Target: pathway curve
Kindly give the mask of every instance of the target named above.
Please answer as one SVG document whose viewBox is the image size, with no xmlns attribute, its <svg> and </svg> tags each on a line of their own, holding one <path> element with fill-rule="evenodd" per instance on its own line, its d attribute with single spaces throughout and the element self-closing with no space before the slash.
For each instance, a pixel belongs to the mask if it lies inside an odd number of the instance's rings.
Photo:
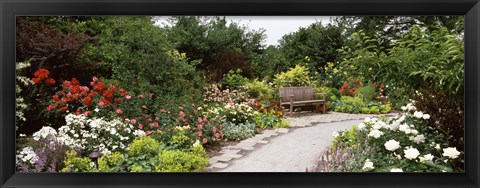
<svg viewBox="0 0 480 188">
<path fill-rule="evenodd" d="M 216 172 L 305 172 L 307 168 L 310 170 L 315 168 L 318 159 L 322 152 L 331 144 L 333 132 L 350 128 L 354 124 L 358 124 L 366 117 L 374 117 L 379 115 L 353 114 L 330 112 L 327 114 L 312 114 L 312 113 L 296 115 L 288 118 L 291 122 L 291 127 L 271 130 L 266 130 L 254 137 L 245 140 L 233 146 L 226 146 L 220 151 L 221 155 L 210 158 L 209 171 Z M 388 114 L 388 116 L 393 116 L 397 114 Z"/>
</svg>

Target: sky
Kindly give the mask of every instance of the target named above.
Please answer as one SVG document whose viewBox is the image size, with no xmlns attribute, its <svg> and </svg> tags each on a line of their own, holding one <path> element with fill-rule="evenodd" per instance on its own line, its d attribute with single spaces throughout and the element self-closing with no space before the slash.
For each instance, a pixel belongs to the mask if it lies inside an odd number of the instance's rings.
<svg viewBox="0 0 480 188">
<path fill-rule="evenodd" d="M 247 26 L 251 30 L 258 30 L 262 28 L 266 30 L 265 33 L 267 37 L 264 43 L 266 46 L 271 45 L 279 45 L 278 40 L 284 35 L 293 32 L 297 31 L 301 27 L 307 27 L 311 24 L 320 21 L 324 24 L 328 24 L 330 20 L 330 16 L 227 16 L 226 20 L 231 23 L 232 22 L 239 23 L 239 25 L 243 25 Z M 168 17 L 161 17 L 157 23 L 161 23 L 165 21 Z"/>
</svg>

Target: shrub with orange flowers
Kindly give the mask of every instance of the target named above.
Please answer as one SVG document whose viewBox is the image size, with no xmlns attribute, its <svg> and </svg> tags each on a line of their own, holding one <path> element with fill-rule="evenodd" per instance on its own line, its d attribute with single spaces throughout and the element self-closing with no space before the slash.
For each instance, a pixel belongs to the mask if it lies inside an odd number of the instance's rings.
<svg viewBox="0 0 480 188">
<path fill-rule="evenodd" d="M 340 93 L 344 96 L 354 96 L 357 92 L 357 88 L 363 86 L 362 82 L 358 79 L 357 79 L 350 83 L 350 84 L 346 81 L 344 82 L 342 86 L 339 90 Z"/>
</svg>

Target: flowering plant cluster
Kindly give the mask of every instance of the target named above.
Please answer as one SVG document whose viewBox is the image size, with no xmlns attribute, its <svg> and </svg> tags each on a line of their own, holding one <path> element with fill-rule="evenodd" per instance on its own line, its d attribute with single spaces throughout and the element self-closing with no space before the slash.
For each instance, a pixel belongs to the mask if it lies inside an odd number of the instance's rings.
<svg viewBox="0 0 480 188">
<path fill-rule="evenodd" d="M 38 70 L 34 73 L 35 78 L 34 76 L 31 80 L 36 84 L 39 85 L 44 83 L 45 85 L 49 86 L 53 86 L 56 82 L 53 78 L 49 78 L 50 72 L 46 69 L 42 68 Z"/>
<path fill-rule="evenodd" d="M 390 172 L 451 172 L 463 171 L 463 153 L 456 148 L 448 145 L 443 134 L 430 125 L 426 124 L 426 120 L 430 119 L 430 115 L 416 110 L 413 102 L 402 108 L 403 112 L 400 117 L 397 117 L 390 120 L 373 118 L 367 118 L 357 126 L 352 127 L 353 130 L 354 136 L 345 133 L 351 133 L 352 131 L 342 131 L 334 133 L 334 147 L 340 147 L 340 151 L 347 151 L 339 155 L 344 157 L 340 157 L 336 159 L 337 166 L 328 169 L 335 171 L 367 171 Z M 326 161 L 325 163 L 332 163 L 332 161 Z M 368 152 L 359 152 L 361 151 L 370 151 Z M 349 161 L 343 159 L 349 158 Z M 350 143 L 357 143 L 356 145 Z"/>
<path fill-rule="evenodd" d="M 363 85 L 359 79 L 355 79 L 353 83 L 349 84 L 349 83 L 345 81 L 342 86 L 339 90 L 340 93 L 344 96 L 353 96 L 357 93 L 357 89 L 358 87 L 362 87 Z"/>
<path fill-rule="evenodd" d="M 231 90 L 229 89 L 221 90 L 217 84 L 213 84 L 209 87 L 205 87 L 204 90 L 204 102 L 209 103 L 241 103 L 246 102 L 250 104 L 254 104 L 255 101 L 249 98 L 248 94 L 244 91 L 246 90 L 245 86 L 243 86 L 238 90 Z"/>
</svg>

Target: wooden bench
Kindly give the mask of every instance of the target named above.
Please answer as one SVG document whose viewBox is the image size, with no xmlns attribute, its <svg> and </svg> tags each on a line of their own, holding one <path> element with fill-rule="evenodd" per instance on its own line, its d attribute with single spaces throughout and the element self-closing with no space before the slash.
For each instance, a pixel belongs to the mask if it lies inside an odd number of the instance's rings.
<svg viewBox="0 0 480 188">
<path fill-rule="evenodd" d="M 326 113 L 326 93 L 319 93 L 322 95 L 322 99 L 316 101 L 314 97 L 315 93 L 313 87 L 285 87 L 279 89 L 280 97 L 280 102 L 281 106 L 288 106 L 290 110 L 290 113 L 292 113 L 294 107 L 315 106 L 315 109 L 319 109 L 319 105 L 323 105 L 323 113 Z"/>
</svg>

